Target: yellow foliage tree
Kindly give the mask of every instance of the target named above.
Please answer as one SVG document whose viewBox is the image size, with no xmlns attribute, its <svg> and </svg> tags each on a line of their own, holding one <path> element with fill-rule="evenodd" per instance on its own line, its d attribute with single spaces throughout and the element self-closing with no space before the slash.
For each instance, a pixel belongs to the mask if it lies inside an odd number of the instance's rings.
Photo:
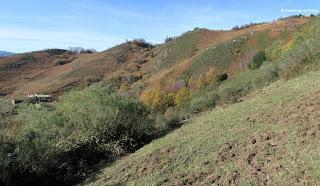
<svg viewBox="0 0 320 186">
<path fill-rule="evenodd" d="M 176 94 L 170 93 L 167 94 L 159 90 L 152 90 L 146 93 L 147 94 L 142 95 L 141 100 L 142 101 L 144 105 L 153 110 L 156 110 L 161 112 L 164 113 L 168 107 L 174 106 L 175 96 L 175 95 Z"/>
<path fill-rule="evenodd" d="M 190 100 L 191 95 L 190 91 L 186 88 L 185 87 L 181 89 L 176 93 L 175 98 L 175 104 L 178 106 L 176 107 L 181 107 L 187 104 Z"/>
</svg>

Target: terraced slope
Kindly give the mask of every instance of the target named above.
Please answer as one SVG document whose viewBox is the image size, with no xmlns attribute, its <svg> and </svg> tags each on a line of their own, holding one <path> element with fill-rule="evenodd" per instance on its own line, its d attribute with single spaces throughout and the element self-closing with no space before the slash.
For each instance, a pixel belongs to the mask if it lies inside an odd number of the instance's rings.
<svg viewBox="0 0 320 186">
<path fill-rule="evenodd" d="M 242 102 L 225 107 L 221 107 L 194 118 L 187 124 L 163 138 L 154 141 L 133 154 L 119 160 L 95 175 L 84 184 L 95 185 L 115 185 L 119 184 L 138 185 L 188 185 L 194 184 L 198 185 L 205 184 L 230 185 L 228 184 L 243 185 L 299 185 L 306 184 L 315 185 L 320 183 L 320 151 L 318 147 L 320 143 L 320 130 L 319 126 L 320 118 L 320 85 L 319 72 L 310 72 L 301 76 L 288 81 L 280 80 L 261 90 L 250 95 Z"/>
</svg>

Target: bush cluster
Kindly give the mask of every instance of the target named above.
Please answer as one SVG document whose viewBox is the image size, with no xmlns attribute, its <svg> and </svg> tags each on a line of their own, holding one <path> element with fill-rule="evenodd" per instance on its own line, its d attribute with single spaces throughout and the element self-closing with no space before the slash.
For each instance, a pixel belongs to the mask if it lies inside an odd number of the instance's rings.
<svg viewBox="0 0 320 186">
<path fill-rule="evenodd" d="M 239 26 L 237 25 L 232 28 L 232 30 L 240 30 L 248 28 L 254 26 L 264 24 L 264 22 L 260 23 L 252 23 Z"/>
<path fill-rule="evenodd" d="M 61 59 L 57 59 L 54 61 L 54 65 L 57 66 L 66 64 L 71 62 L 71 60 L 63 58 Z"/>
<path fill-rule="evenodd" d="M 261 51 L 257 53 L 253 58 L 250 64 L 249 63 L 249 68 L 254 69 L 260 68 L 260 66 L 261 66 L 263 62 L 265 62 L 267 58 L 266 55 L 265 51 Z"/>
<path fill-rule="evenodd" d="M 286 62 L 281 64 L 283 65 L 281 72 L 281 76 L 285 79 L 288 79 L 296 76 L 302 73 L 307 70 L 314 70 L 319 69 L 320 55 L 319 49 L 320 47 L 320 19 L 317 17 L 306 26 L 304 28 L 302 31 L 295 34 L 290 47 L 287 52 L 283 55 L 281 60 Z"/>
<path fill-rule="evenodd" d="M 175 94 L 173 93 L 166 93 L 158 89 L 155 90 L 151 90 L 149 91 L 145 94 L 141 96 L 141 101 L 151 110 L 158 111 L 162 113 L 164 113 L 168 107 L 174 106 L 175 102 Z"/>
<path fill-rule="evenodd" d="M 72 184 L 82 179 L 93 170 L 95 165 L 103 160 L 107 162 L 120 155 L 134 150 L 141 146 L 151 134 L 153 130 L 153 125 L 149 123 L 147 117 L 148 111 L 141 103 L 134 99 L 122 97 L 113 93 L 107 93 L 105 89 L 97 87 L 92 88 L 90 87 L 81 91 L 74 91 L 65 96 L 57 102 L 51 105 L 22 105 L 18 110 L 17 120 L 23 124 L 15 135 L 12 140 L 4 135 L 0 136 L 1 143 L 0 152 L 0 178 L 3 183 L 17 183 L 32 184 L 35 179 L 47 181 L 51 184 L 50 182 L 57 183 L 65 183 Z M 21 178 L 26 180 L 16 180 L 16 177 Z"/>
</svg>

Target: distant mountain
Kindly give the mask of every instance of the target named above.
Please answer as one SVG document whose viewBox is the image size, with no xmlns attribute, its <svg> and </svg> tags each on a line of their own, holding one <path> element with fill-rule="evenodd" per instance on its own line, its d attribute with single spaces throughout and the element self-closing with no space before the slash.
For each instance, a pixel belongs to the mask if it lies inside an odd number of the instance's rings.
<svg viewBox="0 0 320 186">
<path fill-rule="evenodd" d="M 15 54 L 10 52 L 4 51 L 0 51 L 0 57 L 5 57 L 10 56 Z"/>
</svg>

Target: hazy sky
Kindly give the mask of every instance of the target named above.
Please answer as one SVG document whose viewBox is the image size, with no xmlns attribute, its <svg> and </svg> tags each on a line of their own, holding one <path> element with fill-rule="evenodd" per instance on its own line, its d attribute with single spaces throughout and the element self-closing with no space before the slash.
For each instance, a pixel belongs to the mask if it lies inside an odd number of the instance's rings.
<svg viewBox="0 0 320 186">
<path fill-rule="evenodd" d="M 40 50 L 46 48 L 67 48 L 70 46 L 81 46 L 87 48 L 94 48 L 99 51 L 104 50 L 115 45 L 123 42 L 127 39 L 144 38 L 148 41 L 155 43 L 160 43 L 168 36 L 176 36 L 195 27 L 203 27 L 211 29 L 229 29 L 234 26 L 252 22 L 257 22 L 270 21 L 277 18 L 300 13 L 295 11 L 301 10 L 308 11 L 304 14 L 316 13 L 320 8 L 320 0 L 267 0 L 263 1 L 255 0 L 174 0 L 153 1 L 149 0 L 91 0 L 0 0 L 0 50 L 4 50 L 14 52 L 22 52 L 36 50 Z M 280 9 L 287 9 L 283 11 Z"/>
</svg>

